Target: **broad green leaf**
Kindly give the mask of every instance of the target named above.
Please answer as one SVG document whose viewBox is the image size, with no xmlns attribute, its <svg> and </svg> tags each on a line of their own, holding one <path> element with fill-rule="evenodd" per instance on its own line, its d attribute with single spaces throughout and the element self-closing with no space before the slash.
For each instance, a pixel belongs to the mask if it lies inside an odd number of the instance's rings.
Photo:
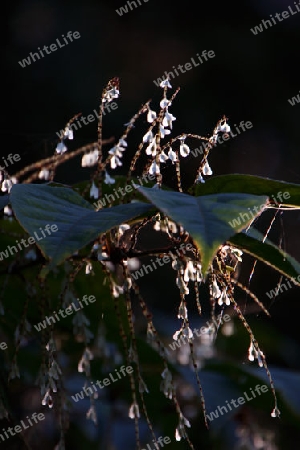
<svg viewBox="0 0 300 450">
<path fill-rule="evenodd" d="M 254 195 L 266 195 L 279 203 L 283 203 L 296 206 L 300 206 L 300 184 L 288 183 L 281 181 L 257 176 L 238 174 L 231 174 L 229 175 L 223 175 L 210 178 L 203 184 L 196 185 L 195 190 L 195 195 L 206 195 L 218 193 L 246 193 Z M 281 194 L 286 193 L 284 198 Z"/>
<path fill-rule="evenodd" d="M 263 243 L 264 235 L 257 230 L 252 228 L 251 228 L 246 232 L 237 234 L 229 239 L 231 243 L 237 246 L 250 255 L 262 261 L 276 270 L 281 273 L 281 274 L 290 278 L 296 278 L 300 273 L 300 264 L 291 256 L 286 253 L 269 240 L 267 238 Z M 300 286 L 300 278 L 298 283 Z"/>
<path fill-rule="evenodd" d="M 0 211 L 8 204 L 9 200 L 9 196 L 7 195 L 3 196 L 1 196 L 0 199 Z"/>
<path fill-rule="evenodd" d="M 189 232 L 200 250 L 203 274 L 207 273 L 208 267 L 220 245 L 234 235 L 249 225 L 253 219 L 251 218 L 245 221 L 241 220 L 240 214 L 250 213 L 248 208 L 258 207 L 266 203 L 267 196 L 256 196 L 245 194 L 220 194 L 198 197 L 176 192 L 164 191 L 160 189 L 150 189 L 142 187 L 138 189 L 158 208 L 177 223 L 183 226 L 185 230 Z M 238 221 L 232 225 L 228 224 L 234 220 Z M 255 212 L 252 217 L 256 217 Z"/>
<path fill-rule="evenodd" d="M 30 236 L 34 236 L 35 232 L 40 239 L 44 230 L 46 237 L 38 240 L 37 244 L 45 256 L 52 258 L 51 266 L 57 265 L 78 250 L 85 246 L 100 234 L 129 220 L 145 213 L 151 209 L 152 205 L 139 202 L 115 206 L 110 208 L 106 208 L 96 212 L 91 205 L 71 189 L 50 187 L 46 185 L 26 184 L 12 186 L 10 197 L 10 202 L 17 219 Z M 47 224 L 57 226 L 58 230 L 48 235 L 44 229 Z"/>
</svg>

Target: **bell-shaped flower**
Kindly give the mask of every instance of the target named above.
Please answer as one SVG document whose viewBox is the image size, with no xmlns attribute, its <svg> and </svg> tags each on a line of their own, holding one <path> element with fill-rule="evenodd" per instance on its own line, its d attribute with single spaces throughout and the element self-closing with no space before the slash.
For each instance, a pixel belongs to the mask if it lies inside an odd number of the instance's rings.
<svg viewBox="0 0 300 450">
<path fill-rule="evenodd" d="M 114 87 L 114 88 L 111 89 L 105 92 L 104 96 L 102 100 L 103 103 L 108 102 L 108 103 L 115 98 L 118 98 L 120 93 L 119 90 Z"/>
<path fill-rule="evenodd" d="M 173 163 L 177 161 L 177 156 L 175 152 L 173 151 L 171 147 L 170 148 L 168 152 L 168 157 L 172 162 Z"/>
<path fill-rule="evenodd" d="M 151 163 L 149 170 L 149 174 L 152 175 L 156 175 L 160 174 L 160 168 L 159 164 L 157 164 L 155 160 Z"/>
<path fill-rule="evenodd" d="M 160 137 L 163 139 L 165 136 L 170 134 L 171 132 L 171 131 L 167 129 L 162 125 L 160 123 L 159 127 L 160 131 Z"/>
<path fill-rule="evenodd" d="M 150 131 L 146 132 L 142 139 L 143 143 L 149 143 L 153 141 L 154 137 L 152 130 L 148 130 Z"/>
<path fill-rule="evenodd" d="M 99 195 L 99 190 L 94 183 L 93 181 L 91 188 L 90 189 L 90 197 L 96 199 L 98 199 Z"/>
<path fill-rule="evenodd" d="M 122 166 L 122 163 L 118 156 L 114 155 L 113 155 L 110 161 L 111 169 L 115 169 L 118 166 Z"/>
<path fill-rule="evenodd" d="M 165 87 L 169 88 L 173 88 L 172 87 L 170 83 L 168 78 L 164 79 L 166 80 L 161 81 L 160 85 L 158 85 L 162 88 L 166 88 Z"/>
<path fill-rule="evenodd" d="M 48 180 L 50 175 L 50 171 L 46 169 L 41 169 L 41 170 L 38 175 L 38 178 L 42 180 L 42 179 L 47 180 Z"/>
<path fill-rule="evenodd" d="M 67 151 L 67 147 L 65 145 L 63 141 L 62 141 L 58 143 L 56 148 L 55 150 L 57 154 L 62 154 L 66 152 Z"/>
<path fill-rule="evenodd" d="M 162 151 L 159 156 L 159 159 L 161 163 L 165 163 L 168 159 L 168 156 Z"/>
<path fill-rule="evenodd" d="M 156 142 L 154 139 L 153 141 L 149 143 L 149 144 L 145 150 L 146 154 L 150 156 L 156 156 L 157 148 Z"/>
<path fill-rule="evenodd" d="M 217 283 L 215 279 L 212 283 L 212 285 L 210 287 L 211 294 L 213 298 L 217 299 L 221 296 L 221 292 Z"/>
<path fill-rule="evenodd" d="M 171 105 L 171 101 L 166 98 L 165 96 L 160 102 L 160 106 L 162 109 L 166 108 Z"/>
<path fill-rule="evenodd" d="M 98 149 L 96 149 L 91 152 L 84 154 L 82 158 L 81 165 L 83 167 L 91 167 L 97 163 L 98 159 L 99 153 Z"/>
<path fill-rule="evenodd" d="M 196 183 L 205 183 L 205 181 L 202 176 L 201 173 L 199 173 L 196 180 Z"/>
<path fill-rule="evenodd" d="M 185 157 L 189 155 L 190 151 L 190 149 L 188 145 L 183 142 L 183 140 L 181 140 L 180 147 L 180 153 L 182 157 Z"/>
<path fill-rule="evenodd" d="M 156 118 L 157 116 L 156 112 L 152 110 L 149 107 L 147 115 L 147 121 L 148 123 L 152 123 Z"/>
<path fill-rule="evenodd" d="M 73 130 L 68 126 L 67 126 L 64 131 L 63 137 L 68 139 L 71 140 L 72 140 L 74 136 L 73 134 Z"/>
<path fill-rule="evenodd" d="M 128 144 L 127 143 L 125 139 L 121 138 L 120 138 L 118 143 L 118 147 L 122 147 L 126 148 Z"/>
<path fill-rule="evenodd" d="M 204 166 L 203 169 L 203 174 L 206 175 L 211 175 L 213 174 L 212 170 L 209 165 L 207 161 L 206 161 Z"/>
<path fill-rule="evenodd" d="M 218 131 L 225 133 L 229 133 L 231 129 L 229 125 L 228 125 L 226 121 L 223 124 L 218 126 Z"/>
<path fill-rule="evenodd" d="M 172 122 L 176 120 L 176 117 L 174 116 L 166 110 L 162 123 L 164 127 L 170 127 L 168 128 L 172 129 Z"/>
<path fill-rule="evenodd" d="M 105 175 L 104 182 L 106 184 L 113 184 L 115 183 L 115 179 L 114 179 L 111 177 L 110 176 L 107 171 L 105 171 Z"/>
</svg>

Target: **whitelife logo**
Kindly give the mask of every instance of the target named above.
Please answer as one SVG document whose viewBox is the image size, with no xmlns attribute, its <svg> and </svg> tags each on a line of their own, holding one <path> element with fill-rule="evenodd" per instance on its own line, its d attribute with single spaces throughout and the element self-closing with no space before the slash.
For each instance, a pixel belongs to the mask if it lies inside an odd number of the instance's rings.
<svg viewBox="0 0 300 450">
<path fill-rule="evenodd" d="M 162 78 L 158 78 L 155 80 L 153 80 L 154 83 L 158 88 L 162 82 L 166 79 L 173 79 L 176 77 L 174 76 L 179 76 L 178 69 L 181 73 L 185 73 L 186 71 L 190 70 L 194 67 L 200 66 L 204 62 L 202 58 L 206 61 L 208 61 L 208 58 L 212 58 L 216 57 L 214 51 L 210 50 L 210 51 L 203 50 L 200 57 L 199 53 L 198 52 L 196 61 L 194 58 L 190 58 L 191 63 L 189 62 L 188 62 L 183 65 L 179 64 L 177 67 L 173 66 L 173 71 L 168 71 L 170 72 L 165 71 L 163 76 Z"/>
<path fill-rule="evenodd" d="M 219 412 L 222 416 L 224 413 L 228 413 L 228 408 L 231 412 L 232 408 L 231 406 L 230 406 L 228 401 L 226 399 L 226 406 L 218 406 L 218 408 L 214 411 L 209 414 L 205 415 L 209 421 L 213 421 L 215 419 L 219 417 Z M 251 387 L 250 390 L 253 396 L 249 398 L 246 392 L 243 393 L 245 397 L 241 396 L 237 400 L 231 399 L 230 403 L 232 404 L 234 408 L 236 408 L 241 405 L 245 403 L 245 398 L 247 401 L 251 401 L 252 399 L 256 398 L 256 396 L 252 389 Z M 260 397 L 261 393 L 265 393 L 268 391 L 268 387 L 265 385 L 256 385 L 255 390 L 256 392 Z"/>
<path fill-rule="evenodd" d="M 53 224 L 51 225 L 47 224 L 44 229 L 44 230 L 40 227 L 40 232 L 41 230 L 42 237 L 39 236 L 37 232 L 33 232 L 35 237 L 31 236 L 27 239 L 27 243 L 25 239 L 21 239 L 20 243 L 17 239 L 16 242 L 17 247 L 18 246 L 19 250 L 23 249 L 22 245 L 27 248 L 29 245 L 33 245 L 37 241 L 39 241 L 43 239 L 43 238 L 47 238 L 47 235 L 43 232 L 47 231 L 48 235 L 51 235 L 51 232 L 55 232 L 59 230 L 58 229 L 57 225 Z M 18 250 L 16 246 L 12 245 L 13 246 L 8 246 L 6 250 L 1 252 L 0 253 L 0 261 L 2 261 L 4 256 L 4 258 L 8 258 L 9 256 L 9 251 L 11 256 L 15 253 L 12 252 L 13 249 L 16 254 Z"/>
<path fill-rule="evenodd" d="M 256 35 L 264 31 L 264 29 L 268 29 L 268 27 L 271 27 L 279 22 L 281 22 L 285 19 L 289 18 L 292 14 L 293 15 L 297 14 L 300 10 L 299 5 L 300 7 L 300 2 L 298 3 L 294 2 L 297 11 L 293 11 L 292 7 L 288 6 L 289 11 L 284 11 L 280 13 L 276 13 L 274 18 L 272 14 L 270 14 L 270 16 L 271 20 L 262 20 L 261 25 L 257 25 L 254 29 L 250 29 L 253 34 Z M 282 17 L 281 19 L 280 15 L 281 13 Z M 275 22 L 277 18 L 278 22 Z"/>
<path fill-rule="evenodd" d="M 108 374 L 109 378 L 105 378 L 101 381 L 97 380 L 96 382 L 97 386 L 101 389 L 104 389 L 104 387 L 110 385 L 112 380 L 112 382 L 115 382 L 122 378 L 122 376 L 125 377 L 127 371 L 127 374 L 131 374 L 133 371 L 133 367 L 131 366 L 126 366 L 126 368 L 123 364 L 119 369 L 115 369 L 116 374 L 118 378 L 114 379 L 114 375 L 115 374 L 111 373 Z M 82 392 L 76 393 L 75 396 L 71 396 L 74 401 L 77 402 L 80 400 L 84 399 L 84 395 L 88 396 L 92 396 L 96 391 L 97 393 L 97 387 L 95 386 L 93 382 L 90 382 L 92 386 L 84 387 Z M 103 382 L 104 386 L 102 384 Z"/>
<path fill-rule="evenodd" d="M 45 54 L 44 56 L 43 50 L 46 54 L 49 54 L 59 49 L 57 47 L 62 48 L 69 44 L 68 40 L 67 39 L 68 38 L 70 42 L 73 42 L 73 37 L 75 40 L 80 38 L 81 37 L 79 32 L 77 31 L 74 32 L 70 31 L 67 34 L 67 38 L 63 35 L 62 36 L 63 39 L 65 43 L 63 45 L 57 37 L 56 42 L 58 46 L 54 43 L 49 46 L 44 45 L 43 49 L 41 50 L 39 46 L 38 49 L 39 53 L 34 53 L 30 52 L 29 56 L 21 61 L 18 61 L 22 68 L 26 68 L 26 65 L 30 65 L 32 61 L 35 62 L 36 60 L 35 58 L 41 59 L 41 55 L 44 59 Z M 48 47 L 50 47 L 50 50 L 48 50 Z"/>
<path fill-rule="evenodd" d="M 259 206 L 259 207 L 255 206 L 253 207 L 254 213 L 250 210 L 252 209 L 248 207 L 249 213 L 239 213 L 240 217 L 238 217 L 228 222 L 231 227 L 234 228 L 238 227 L 244 222 L 248 222 L 251 218 L 254 219 L 260 211 L 261 212 L 266 208 L 266 204 L 264 203 Z M 276 204 L 280 203 L 284 203 L 283 199 L 284 200 L 290 199 L 290 195 L 287 191 L 282 193 L 281 191 L 277 193 L 277 199 L 280 201 L 278 202 L 272 194 L 272 197 Z"/>
<path fill-rule="evenodd" d="M 27 427 L 23 420 L 21 420 L 20 425 L 16 425 L 13 429 L 13 427 L 8 427 L 5 431 L 4 427 L 1 435 L 0 433 L 0 437 L 4 443 L 5 439 L 9 439 L 11 436 L 15 436 L 16 433 L 19 433 L 26 429 L 30 428 L 28 427 L 34 425 L 31 420 L 32 419 L 37 425 L 38 421 L 40 421 L 44 420 L 46 416 L 42 413 L 33 413 L 30 419 L 28 416 L 26 417 L 29 425 Z M 4 439 L 3 433 L 6 437 Z M 9 433 L 11 434 L 9 436 L 8 432 Z"/>
<path fill-rule="evenodd" d="M 300 94 L 299 94 L 296 96 L 292 97 L 292 99 L 288 99 L 288 103 L 289 102 L 291 106 L 293 106 L 297 103 L 298 105 L 300 102 Z"/>
<path fill-rule="evenodd" d="M 216 142 L 218 143 L 216 144 L 221 144 L 230 139 L 230 137 L 233 138 L 244 132 L 249 129 L 253 128 L 253 125 L 251 121 L 241 121 L 239 125 L 235 124 L 234 125 L 235 129 L 230 131 L 231 132 L 227 133 L 218 134 Z M 203 154 L 207 146 L 207 142 L 202 142 L 200 146 L 199 147 L 192 150 L 191 149 L 191 154 L 195 157 L 196 157 Z M 234 131 L 238 133 L 234 135 Z"/>
<path fill-rule="evenodd" d="M 21 158 L 19 154 L 15 154 L 13 155 L 10 153 L 6 158 L 4 157 L 1 158 L 4 160 L 5 167 L 4 167 L 0 165 L 0 170 L 3 170 L 9 166 L 9 164 L 14 164 L 12 163 L 20 161 Z M 9 163 L 7 162 L 9 161 Z"/>
<path fill-rule="evenodd" d="M 67 308 L 63 309 L 65 310 L 61 309 L 56 313 L 54 310 L 51 316 L 46 316 L 44 321 L 34 325 L 35 328 L 38 332 L 50 325 L 56 323 L 56 321 L 60 321 L 60 317 L 58 315 L 59 313 L 62 318 L 65 318 L 75 312 L 79 311 L 84 308 L 84 307 L 79 299 L 74 303 L 73 301 Z M 89 303 L 93 303 L 96 301 L 96 297 L 93 295 L 90 296 L 84 295 L 82 299 L 82 303 L 83 301 L 87 307 Z"/>
<path fill-rule="evenodd" d="M 142 4 L 140 0 L 134 1 L 130 1 L 128 0 L 126 4 L 118 9 L 115 10 L 119 16 L 121 16 L 129 12 L 128 7 L 128 5 L 131 11 L 133 10 L 132 4 L 133 6 L 134 4 L 134 8 L 139 8 L 137 7 L 142 5 Z M 142 0 L 145 2 L 143 3 L 147 3 L 150 0 Z M 138 1 L 138 6 L 137 4 Z"/>
</svg>

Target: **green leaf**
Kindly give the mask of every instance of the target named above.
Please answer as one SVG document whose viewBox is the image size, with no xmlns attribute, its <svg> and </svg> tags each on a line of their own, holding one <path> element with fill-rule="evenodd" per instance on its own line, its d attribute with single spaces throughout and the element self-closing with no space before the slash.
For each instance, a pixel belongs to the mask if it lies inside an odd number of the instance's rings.
<svg viewBox="0 0 300 450">
<path fill-rule="evenodd" d="M 0 199 L 0 212 L 9 202 L 9 196 L 7 195 L 3 196 L 1 196 Z"/>
<path fill-rule="evenodd" d="M 33 237 L 35 232 L 41 237 L 40 228 L 44 229 L 45 225 L 55 224 L 59 230 L 48 235 L 44 230 L 46 237 L 38 241 L 37 244 L 45 256 L 51 257 L 51 267 L 58 264 L 96 238 L 100 234 L 133 218 L 148 212 L 153 206 L 142 202 L 126 204 L 104 209 L 96 212 L 91 205 L 71 189 L 50 187 L 46 185 L 26 184 L 17 184 L 12 187 L 10 195 L 10 202 L 17 219 L 26 231 Z"/>
<path fill-rule="evenodd" d="M 263 243 L 264 235 L 255 229 L 250 229 L 246 232 L 237 234 L 229 239 L 232 244 L 237 246 L 250 255 L 262 261 L 276 270 L 281 273 L 281 274 L 290 278 L 296 278 L 300 273 L 300 264 L 291 256 L 286 253 L 269 240 L 267 238 Z"/>
<path fill-rule="evenodd" d="M 239 215 L 243 213 L 249 213 L 248 208 L 258 207 L 266 202 L 267 197 L 249 195 L 247 194 L 218 194 L 198 197 L 176 192 L 164 191 L 160 189 L 150 189 L 142 187 L 138 189 L 159 209 L 176 222 L 184 227 L 190 234 L 199 248 L 201 255 L 202 270 L 204 275 L 207 272 L 209 265 L 220 245 L 231 237 L 236 233 L 247 227 L 253 219 L 251 218 L 244 222 L 240 220 L 238 224 L 233 228 L 229 223 L 235 219 L 239 219 Z"/>
<path fill-rule="evenodd" d="M 266 195 L 274 199 L 279 203 L 292 204 L 290 205 L 300 206 L 300 185 L 262 177 L 240 174 L 232 174 L 228 175 L 216 176 L 205 181 L 205 184 L 197 184 L 195 188 L 195 195 L 206 195 L 218 193 L 235 193 L 246 193 L 254 195 Z M 287 192 L 291 197 L 279 199 L 278 195 L 281 191 L 281 194 Z M 287 194 L 284 196 L 288 197 Z"/>
</svg>

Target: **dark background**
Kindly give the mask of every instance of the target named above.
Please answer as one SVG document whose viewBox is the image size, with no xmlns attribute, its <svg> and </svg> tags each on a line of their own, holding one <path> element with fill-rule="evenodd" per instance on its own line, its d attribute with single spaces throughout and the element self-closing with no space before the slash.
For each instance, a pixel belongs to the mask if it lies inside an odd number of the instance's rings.
<svg viewBox="0 0 300 450">
<path fill-rule="evenodd" d="M 173 87 L 181 86 L 181 91 L 170 111 L 178 118 L 173 124 L 175 135 L 183 131 L 206 135 L 210 133 L 219 119 L 226 114 L 232 127 L 242 120 L 253 122 L 253 128 L 214 150 L 210 157 L 210 164 L 215 174 L 247 173 L 296 183 L 300 183 L 299 156 L 299 117 L 300 105 L 291 106 L 287 100 L 298 94 L 300 88 L 299 65 L 300 12 L 255 36 L 250 30 L 272 14 L 286 10 L 289 5 L 295 9 L 293 2 L 277 0 L 226 2 L 182 2 L 150 0 L 120 17 L 115 10 L 124 5 L 124 1 L 27 1 L 6 5 L 3 17 L 1 60 L 2 64 L 1 139 L 0 157 L 13 153 L 21 154 L 21 162 L 14 165 L 16 170 L 31 162 L 53 154 L 57 141 L 56 134 L 74 114 L 81 112 L 86 116 L 98 108 L 102 89 L 113 75 L 120 78 L 120 97 L 117 101 L 118 109 L 104 118 L 104 137 L 121 136 L 123 126 L 144 102 L 150 98 L 157 102 L 161 97 L 161 91 L 152 81 L 179 64 L 184 64 L 204 50 L 213 50 L 217 56 L 170 81 Z M 292 353 L 281 365 L 293 370 L 299 369 L 299 290 L 295 287 L 277 298 L 271 305 L 272 323 L 291 343 L 285 348 Z M 79 31 L 81 38 L 23 68 L 17 63 L 39 47 L 53 43 L 69 31 Z M 283 213 L 286 250 L 300 261 L 299 232 L 299 212 Z M 271 303 L 264 292 L 274 288 L 279 278 L 277 274 L 259 266 L 253 278 L 252 287 L 267 307 Z M 59 170 L 57 181 L 71 183 L 86 178 L 90 170 L 81 168 L 79 160 Z M 97 126 L 95 122 L 75 133 L 75 139 L 68 147 L 72 148 L 97 140 Z M 136 132 L 129 141 L 127 162 L 134 153 L 140 134 Z M 184 162 L 183 177 L 192 178 L 194 167 L 193 158 Z M 164 295 L 157 292 L 155 302 L 159 304 Z M 278 240 L 281 231 L 278 226 L 273 238 Z M 165 310 L 171 304 L 164 299 Z M 260 313 L 257 320 L 263 321 Z"/>
</svg>

